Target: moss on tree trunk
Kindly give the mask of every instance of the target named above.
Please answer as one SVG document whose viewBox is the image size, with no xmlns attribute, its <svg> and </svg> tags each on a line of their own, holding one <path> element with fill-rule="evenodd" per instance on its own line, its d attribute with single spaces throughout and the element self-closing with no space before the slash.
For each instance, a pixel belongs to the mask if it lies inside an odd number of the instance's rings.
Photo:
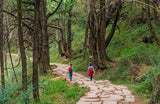
<svg viewBox="0 0 160 104">
<path fill-rule="evenodd" d="M 155 78 L 154 84 L 154 88 L 152 97 L 150 101 L 149 100 L 149 104 L 160 104 L 160 73 L 158 73 Z"/>
</svg>

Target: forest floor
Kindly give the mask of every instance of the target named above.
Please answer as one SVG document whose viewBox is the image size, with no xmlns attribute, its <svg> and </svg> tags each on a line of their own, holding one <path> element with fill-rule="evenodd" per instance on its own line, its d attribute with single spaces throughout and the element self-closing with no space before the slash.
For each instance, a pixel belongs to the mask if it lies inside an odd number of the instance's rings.
<svg viewBox="0 0 160 104">
<path fill-rule="evenodd" d="M 142 102 L 138 96 L 137 95 L 133 95 L 129 89 L 126 86 L 122 85 L 116 85 L 112 84 L 107 80 L 103 80 L 95 81 L 97 80 L 90 81 L 89 77 L 86 77 L 79 73 L 75 72 L 73 72 L 72 81 L 69 81 L 68 67 L 69 67 L 68 65 L 60 64 L 56 64 L 52 63 L 51 65 L 55 65 L 58 67 L 54 69 L 53 70 L 53 74 L 56 74 L 65 79 L 71 83 L 78 83 L 80 87 L 86 87 L 90 88 L 90 91 L 85 94 L 77 103 L 78 104 L 142 104 Z"/>
</svg>

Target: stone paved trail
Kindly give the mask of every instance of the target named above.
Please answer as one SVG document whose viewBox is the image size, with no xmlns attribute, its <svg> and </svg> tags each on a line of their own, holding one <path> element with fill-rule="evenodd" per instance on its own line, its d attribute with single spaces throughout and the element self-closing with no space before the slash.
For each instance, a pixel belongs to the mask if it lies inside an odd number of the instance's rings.
<svg viewBox="0 0 160 104">
<path fill-rule="evenodd" d="M 115 85 L 111 84 L 108 80 L 96 81 L 95 80 L 91 81 L 86 77 L 82 75 L 75 72 L 73 72 L 73 81 L 72 79 L 71 83 L 75 83 L 76 82 L 82 87 L 88 87 L 90 88 L 90 92 L 86 93 L 86 95 L 81 98 L 77 103 L 78 104 L 136 104 L 135 102 L 135 98 L 128 89 L 128 88 L 122 85 Z M 53 69 L 53 73 L 55 73 L 69 81 L 68 68 L 70 66 L 66 65 L 60 64 L 54 64 L 58 67 L 55 69 Z"/>
</svg>

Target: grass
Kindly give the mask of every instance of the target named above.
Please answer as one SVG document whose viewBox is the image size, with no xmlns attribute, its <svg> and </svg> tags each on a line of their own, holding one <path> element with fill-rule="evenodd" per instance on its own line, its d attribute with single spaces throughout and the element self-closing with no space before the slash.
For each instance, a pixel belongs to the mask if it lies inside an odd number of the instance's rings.
<svg viewBox="0 0 160 104">
<path fill-rule="evenodd" d="M 41 77 L 40 83 L 41 83 L 44 88 L 42 94 L 40 96 L 41 101 L 40 104 L 75 104 L 83 95 L 84 97 L 85 92 L 89 91 L 88 90 L 88 89 L 83 87 L 79 87 L 77 83 L 71 84 L 70 84 L 65 81 L 61 79 L 52 80 L 53 76 L 54 75 L 48 75 L 50 76 L 45 76 Z M 43 100 L 44 99 L 46 100 Z"/>
</svg>

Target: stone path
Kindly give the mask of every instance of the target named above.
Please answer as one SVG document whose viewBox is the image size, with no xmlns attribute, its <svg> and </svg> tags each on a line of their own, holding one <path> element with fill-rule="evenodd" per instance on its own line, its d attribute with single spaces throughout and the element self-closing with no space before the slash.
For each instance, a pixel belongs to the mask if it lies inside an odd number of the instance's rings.
<svg viewBox="0 0 160 104">
<path fill-rule="evenodd" d="M 91 81 L 86 77 L 82 75 L 75 72 L 73 72 L 73 78 L 71 82 L 72 83 L 78 82 L 76 83 L 78 83 L 80 87 L 88 87 L 90 88 L 90 92 L 86 93 L 86 95 L 81 98 L 77 103 L 78 104 L 136 104 L 135 102 L 135 98 L 128 89 L 128 88 L 122 85 L 115 85 L 111 84 L 108 80 L 96 81 L 95 80 Z M 68 68 L 70 66 L 61 64 L 54 64 L 58 67 L 52 71 L 54 72 L 52 73 L 58 74 L 59 76 L 64 78 L 68 81 L 69 81 Z"/>
</svg>

